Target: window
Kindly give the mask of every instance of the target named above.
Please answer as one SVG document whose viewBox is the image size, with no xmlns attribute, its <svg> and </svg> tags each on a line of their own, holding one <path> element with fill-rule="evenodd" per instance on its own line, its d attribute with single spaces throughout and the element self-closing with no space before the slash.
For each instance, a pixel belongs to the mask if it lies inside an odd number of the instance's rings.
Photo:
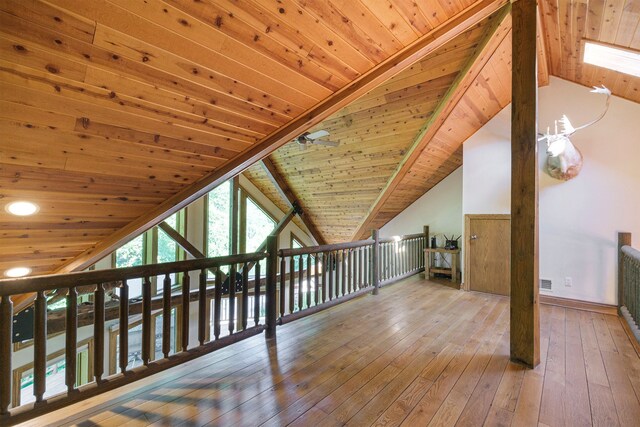
<svg viewBox="0 0 640 427">
<path fill-rule="evenodd" d="M 585 41 L 584 48 L 584 62 L 590 64 L 639 77 L 640 77 L 640 51 L 620 47 L 597 42 Z"/>
<path fill-rule="evenodd" d="M 146 248 L 145 235 L 143 234 L 135 238 L 115 251 L 114 258 L 114 263 L 116 268 L 120 268 L 144 265 L 146 258 Z M 129 298 L 135 298 L 141 296 L 142 292 L 142 278 L 127 281 L 129 288 Z M 115 292 L 118 296 L 120 293 L 120 289 L 116 289 Z"/>
<path fill-rule="evenodd" d="M 65 371 L 66 367 L 65 358 L 65 349 L 50 354 L 47 358 L 46 377 L 46 390 L 44 396 L 46 398 L 64 392 L 68 389 L 65 384 Z M 14 379 L 13 383 L 12 406 L 15 407 L 29 403 L 35 400 L 33 393 L 33 383 L 34 379 L 33 368 L 33 362 L 14 369 L 13 374 Z M 76 372 L 76 388 L 93 380 L 93 339 L 90 338 L 79 343 L 77 347 Z"/>
<path fill-rule="evenodd" d="M 230 219 L 231 183 L 227 181 L 216 188 L 208 194 L 206 206 L 207 206 L 206 225 L 207 234 L 206 247 L 206 253 L 208 257 L 214 257 L 230 255 Z"/>
<path fill-rule="evenodd" d="M 292 232 L 291 234 L 290 245 L 291 248 L 294 249 L 305 247 L 307 246 Z M 300 260 L 301 256 L 295 256 L 294 259 L 294 267 L 297 272 L 300 268 Z M 302 264 L 302 269 L 306 270 L 307 266 L 307 257 L 303 255 Z M 315 261 L 315 256 L 311 256 L 311 262 L 314 263 Z"/>
<path fill-rule="evenodd" d="M 255 252 L 265 241 L 275 228 L 277 222 L 269 215 L 255 202 L 244 192 L 247 197 L 243 197 L 244 205 L 246 212 L 245 236 L 241 236 L 244 240 L 239 247 L 244 247 L 246 253 Z M 266 259 L 260 262 L 260 275 L 266 277 Z M 255 275 L 255 267 L 249 273 L 250 277 Z"/>
<path fill-rule="evenodd" d="M 115 267 L 119 268 L 143 265 L 145 258 L 146 247 L 143 235 L 140 235 L 116 250 L 115 255 Z"/>
<path fill-rule="evenodd" d="M 128 326 L 129 335 L 128 340 L 128 360 L 127 369 L 131 369 L 142 365 L 142 320 L 139 316 L 135 321 L 131 322 Z M 151 320 L 151 330 L 155 332 L 152 338 L 152 343 L 151 360 L 158 360 L 164 357 L 162 350 L 162 340 L 163 318 L 162 309 L 152 313 Z M 109 375 L 113 375 L 119 371 L 119 361 L 118 356 L 120 351 L 119 342 L 119 325 L 116 324 L 110 328 L 109 337 Z M 180 337 L 179 334 L 179 320 L 178 307 L 173 307 L 171 311 L 170 344 L 170 354 L 175 354 Z"/>
</svg>

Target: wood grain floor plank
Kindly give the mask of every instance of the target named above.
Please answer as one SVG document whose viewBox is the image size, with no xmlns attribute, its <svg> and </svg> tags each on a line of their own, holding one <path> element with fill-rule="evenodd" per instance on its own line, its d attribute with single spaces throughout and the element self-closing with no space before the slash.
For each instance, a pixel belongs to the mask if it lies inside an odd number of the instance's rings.
<svg viewBox="0 0 640 427">
<path fill-rule="evenodd" d="M 379 296 L 366 296 L 280 327 L 276 341 L 256 336 L 178 367 L 25 423 L 30 426 L 52 425 L 105 426 L 197 426 L 206 425 L 271 426 L 444 426 L 598 426 L 637 425 L 640 418 L 640 360 L 617 317 L 558 307 L 541 307 L 541 364 L 532 371 L 509 361 L 509 305 L 508 298 L 456 290 L 415 277 L 382 289 Z"/>
</svg>

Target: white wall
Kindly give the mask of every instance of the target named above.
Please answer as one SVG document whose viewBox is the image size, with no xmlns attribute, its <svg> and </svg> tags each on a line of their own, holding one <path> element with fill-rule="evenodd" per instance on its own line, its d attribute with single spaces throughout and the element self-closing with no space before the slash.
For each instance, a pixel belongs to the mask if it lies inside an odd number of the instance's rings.
<svg viewBox="0 0 640 427">
<path fill-rule="evenodd" d="M 579 176 L 568 182 L 555 181 L 543 171 L 545 158 L 544 145 L 540 145 L 540 278 L 553 280 L 553 295 L 570 298 L 613 304 L 617 303 L 616 286 L 617 259 L 616 255 L 617 231 L 629 231 L 633 233 L 636 247 L 640 241 L 640 134 L 640 105 L 614 96 L 607 116 L 597 124 L 575 134 L 571 139 L 584 155 L 584 166 Z M 510 109 L 506 108 L 464 144 L 463 189 L 463 214 L 510 213 Z M 604 106 L 604 96 L 589 93 L 587 88 L 552 77 L 550 86 L 539 89 L 539 129 L 544 129 L 566 113 L 576 127 L 595 118 Z M 564 287 L 564 277 L 572 277 L 573 287 Z"/>
<path fill-rule="evenodd" d="M 462 234 L 462 194 L 463 172 L 461 167 L 448 176 L 427 193 L 422 196 L 379 230 L 382 238 L 397 235 L 421 233 L 425 224 L 430 226 L 430 235 L 438 235 L 438 245 L 444 244 L 443 234 L 458 236 Z"/>
</svg>

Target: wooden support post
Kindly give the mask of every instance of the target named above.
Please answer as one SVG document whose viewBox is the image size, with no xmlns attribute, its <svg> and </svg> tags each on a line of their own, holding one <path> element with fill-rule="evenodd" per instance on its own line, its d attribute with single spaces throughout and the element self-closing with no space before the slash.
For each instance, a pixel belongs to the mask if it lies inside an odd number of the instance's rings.
<svg viewBox="0 0 640 427">
<path fill-rule="evenodd" d="M 618 311 L 619 315 L 622 315 L 621 311 L 621 307 L 625 305 L 624 296 L 624 271 L 622 254 L 621 250 L 623 246 L 631 246 L 632 242 L 632 237 L 631 233 L 627 232 L 618 232 L 618 250 L 617 254 L 618 260 Z"/>
<path fill-rule="evenodd" d="M 0 302 L 0 414 L 7 414 L 11 403 L 11 399 L 12 361 L 12 348 L 13 326 L 13 303 L 10 296 L 3 296 Z"/>
<path fill-rule="evenodd" d="M 44 291 L 38 291 L 35 303 L 34 326 L 34 368 L 33 373 L 34 379 L 33 392 L 36 402 L 41 402 L 46 391 L 47 338 L 47 299 Z"/>
<path fill-rule="evenodd" d="M 525 0 L 518 0 L 512 3 L 513 28 L 512 33 L 513 52 L 512 61 L 512 116 L 511 125 L 512 167 L 511 200 L 511 249 L 510 352 L 511 360 L 533 368 L 540 363 L 540 346 L 538 284 L 539 272 L 538 255 L 538 161 L 537 138 L 537 103 L 536 32 L 537 6 L 535 1 Z"/>
<path fill-rule="evenodd" d="M 371 282 L 373 286 L 373 295 L 377 295 L 379 292 L 379 250 L 380 246 L 379 241 L 379 231 L 375 228 L 372 232 L 372 238 L 374 241 L 371 253 L 370 263 L 371 269 Z"/>
<path fill-rule="evenodd" d="M 276 296 L 277 278 L 278 250 L 278 235 L 271 235 L 267 237 L 267 248 L 268 255 L 267 259 L 266 282 L 266 338 L 275 338 L 276 334 L 277 308 L 277 294 Z"/>
</svg>

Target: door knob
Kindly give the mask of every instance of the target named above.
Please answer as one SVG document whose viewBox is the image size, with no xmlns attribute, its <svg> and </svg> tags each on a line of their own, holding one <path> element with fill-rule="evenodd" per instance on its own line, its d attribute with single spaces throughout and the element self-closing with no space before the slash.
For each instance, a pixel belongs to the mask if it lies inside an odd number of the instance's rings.
<svg viewBox="0 0 640 427">
<path fill-rule="evenodd" d="M 475 235 L 471 235 L 470 238 L 470 240 L 474 240 L 478 239 L 478 236 L 474 234 Z"/>
</svg>

